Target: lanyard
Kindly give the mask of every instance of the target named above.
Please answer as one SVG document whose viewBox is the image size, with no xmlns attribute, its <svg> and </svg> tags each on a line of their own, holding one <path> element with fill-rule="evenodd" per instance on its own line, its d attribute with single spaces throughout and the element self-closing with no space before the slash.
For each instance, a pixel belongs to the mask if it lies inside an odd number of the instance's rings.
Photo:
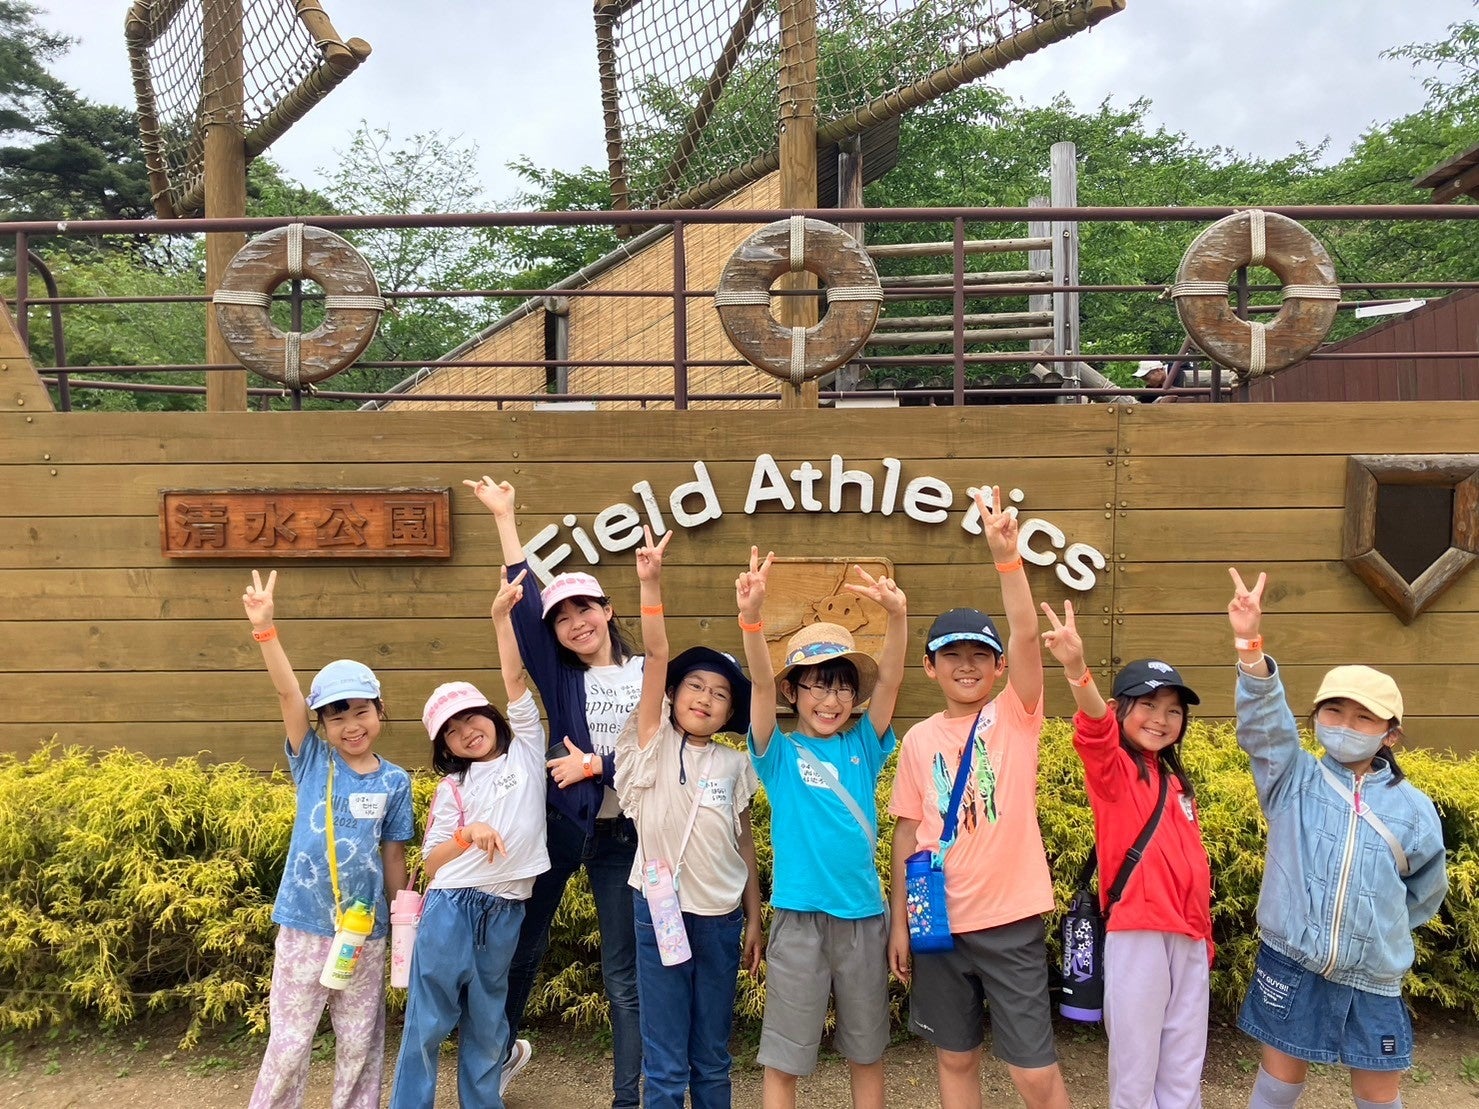
<svg viewBox="0 0 1479 1109">
<path fill-rule="evenodd" d="M 336 843 L 333 814 L 333 782 L 335 769 L 332 749 L 328 753 L 328 771 L 326 781 L 326 848 L 333 900 L 334 925 L 337 932 L 341 924 L 342 908 L 337 862 Z"/>
</svg>

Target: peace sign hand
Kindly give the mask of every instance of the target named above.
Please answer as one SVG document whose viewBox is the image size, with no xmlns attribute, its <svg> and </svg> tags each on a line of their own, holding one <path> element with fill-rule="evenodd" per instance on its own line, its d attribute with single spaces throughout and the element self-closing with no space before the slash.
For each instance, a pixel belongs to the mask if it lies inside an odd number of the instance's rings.
<svg viewBox="0 0 1479 1109">
<path fill-rule="evenodd" d="M 271 571 L 264 587 L 259 571 L 252 570 L 252 584 L 247 587 L 242 597 L 245 612 L 254 629 L 262 629 L 272 626 L 274 621 L 274 590 L 278 571 Z"/>
<path fill-rule="evenodd" d="M 748 569 L 742 571 L 736 579 L 736 596 L 739 615 L 744 618 L 746 623 L 755 623 L 759 621 L 765 597 L 769 572 L 775 557 L 773 551 L 768 553 L 762 562 L 758 554 L 758 547 L 752 546 Z"/>
<path fill-rule="evenodd" d="M 974 499 L 981 516 L 983 530 L 994 559 L 998 563 L 1010 563 L 1018 557 L 1019 528 L 1015 514 L 1002 507 L 1002 498 L 999 486 L 994 486 L 974 492 Z"/>
<path fill-rule="evenodd" d="M 1258 637 L 1262 613 L 1261 601 L 1267 579 L 1266 573 L 1260 572 L 1252 590 L 1247 587 L 1236 568 L 1229 567 L 1229 571 L 1234 587 L 1234 595 L 1227 608 L 1230 623 L 1236 638 L 1251 639 Z"/>
<path fill-rule="evenodd" d="M 885 575 L 875 579 L 859 565 L 854 564 L 854 569 L 865 579 L 865 584 L 844 583 L 843 588 L 872 600 L 891 615 L 907 615 L 907 598 L 894 579 Z"/>
<path fill-rule="evenodd" d="M 651 526 L 644 526 L 646 543 L 636 551 L 636 568 L 639 581 L 654 582 L 660 579 L 664 552 L 675 532 L 669 531 L 664 534 L 661 540 L 654 543 Z"/>
<path fill-rule="evenodd" d="M 1056 660 L 1062 665 L 1066 673 L 1078 674 L 1086 668 L 1082 638 L 1076 629 L 1076 620 L 1071 601 L 1065 601 L 1063 617 L 1061 622 L 1050 603 L 1043 602 L 1040 607 L 1047 617 L 1050 627 L 1042 636 L 1043 643 Z"/>
<path fill-rule="evenodd" d="M 527 565 L 511 582 L 507 576 L 507 566 L 500 566 L 500 585 L 491 607 L 491 614 L 494 619 L 509 615 L 523 596 L 524 588 L 521 584 L 528 572 Z"/>
</svg>

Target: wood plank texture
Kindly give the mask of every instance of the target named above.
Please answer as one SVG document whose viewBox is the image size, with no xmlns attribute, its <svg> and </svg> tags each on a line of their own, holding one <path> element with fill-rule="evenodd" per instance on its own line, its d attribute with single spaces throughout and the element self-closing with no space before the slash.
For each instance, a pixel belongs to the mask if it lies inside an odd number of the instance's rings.
<svg viewBox="0 0 1479 1109">
<path fill-rule="evenodd" d="M 418 709 L 433 685 L 456 676 L 501 689 L 487 616 L 501 554 L 491 518 L 459 482 L 486 473 L 516 484 L 523 538 L 556 524 L 557 542 L 574 543 L 567 513 L 589 533 L 597 512 L 621 502 L 642 508 L 633 486 L 647 480 L 671 525 L 669 493 L 706 464 L 724 515 L 679 533 L 668 550 L 665 595 L 672 640 L 739 652 L 732 580 L 752 543 L 786 556 L 890 559 L 911 601 L 909 667 L 896 721 L 902 727 L 937 710 L 939 695 L 919 664 L 932 615 L 965 603 L 1000 613 L 999 583 L 983 539 L 962 529 L 968 485 L 993 482 L 1022 490 L 1021 519 L 1041 518 L 1104 553 L 1110 564 L 1087 593 L 1069 589 L 1049 566 L 1026 568 L 1038 601 L 1075 604 L 1095 675 L 1106 685 L 1117 660 L 1164 655 L 1201 691 L 1207 718 L 1233 712 L 1227 565 L 1268 573 L 1266 633 L 1300 712 L 1328 666 L 1360 661 L 1391 671 L 1404 690 L 1415 744 L 1479 750 L 1479 573 L 1464 574 L 1410 625 L 1402 625 L 1341 561 L 1348 455 L 1461 454 L 1479 444 L 1479 401 L 1440 404 L 1371 402 L 1350 410 L 1308 405 L 1016 406 L 900 410 L 620 412 L 0 413 L 0 642 L 0 751 L 31 751 L 48 736 L 169 756 L 202 750 L 264 766 L 281 763 L 276 704 L 239 604 L 252 564 L 169 564 L 158 552 L 157 502 L 160 488 L 451 486 L 454 555 L 444 563 L 330 562 L 284 568 L 277 592 L 285 642 L 305 684 L 318 663 L 345 655 L 363 658 L 384 678 L 391 720 L 382 748 L 388 757 L 419 767 L 427 755 Z M 786 510 L 773 503 L 742 512 L 757 455 L 771 453 L 786 476 L 806 460 L 826 473 L 834 453 L 882 487 L 885 456 L 902 460 L 902 484 L 923 475 L 946 481 L 954 497 L 944 524 L 860 510 L 857 488 L 846 490 L 840 512 Z M 602 552 L 594 568 L 633 634 L 638 590 L 629 552 Z M 1050 664 L 1044 704 L 1054 716 L 1072 712 L 1068 685 Z M 561 568 L 588 567 L 577 548 Z M 1037 535 L 1033 550 L 1051 551 L 1050 537 Z"/>
</svg>

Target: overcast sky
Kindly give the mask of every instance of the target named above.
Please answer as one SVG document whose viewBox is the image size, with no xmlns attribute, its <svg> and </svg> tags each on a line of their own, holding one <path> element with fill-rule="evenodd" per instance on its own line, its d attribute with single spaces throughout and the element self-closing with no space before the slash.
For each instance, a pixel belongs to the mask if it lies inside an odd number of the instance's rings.
<svg viewBox="0 0 1479 1109">
<path fill-rule="evenodd" d="M 1008 67 L 996 83 L 1028 104 L 1042 104 L 1064 91 L 1079 108 L 1091 109 L 1107 97 L 1122 105 L 1140 96 L 1152 100 L 1154 120 L 1204 146 L 1221 145 L 1245 154 L 1275 158 L 1329 139 L 1331 160 L 1343 154 L 1366 127 L 1408 114 L 1423 104 L 1422 74 L 1403 61 L 1380 59 L 1382 49 L 1445 38 L 1447 25 L 1479 15 L 1475 0 L 1244 0 L 1232 5 L 1200 0 L 1128 0 L 1127 8 L 1094 28 Z M 545 0 L 533 5 L 504 0 L 325 0 L 325 8 L 342 36 L 366 39 L 374 55 L 268 152 L 293 178 L 314 185 L 363 118 L 402 139 L 432 128 L 477 144 L 487 197 L 502 201 L 517 189 L 503 163 L 525 155 L 538 165 L 566 170 L 605 164 L 590 0 Z M 39 0 L 42 25 L 80 39 L 55 72 L 94 101 L 133 104 L 122 30 L 129 0 Z"/>
</svg>

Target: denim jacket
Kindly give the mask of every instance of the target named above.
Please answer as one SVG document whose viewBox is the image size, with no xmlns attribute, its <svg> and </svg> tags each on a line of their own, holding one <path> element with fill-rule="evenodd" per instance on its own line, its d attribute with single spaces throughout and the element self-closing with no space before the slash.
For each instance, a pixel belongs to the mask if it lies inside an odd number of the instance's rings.
<svg viewBox="0 0 1479 1109">
<path fill-rule="evenodd" d="M 1271 675 L 1263 679 L 1238 670 L 1236 697 L 1238 743 L 1250 755 L 1258 799 L 1270 829 L 1257 914 L 1262 941 L 1331 981 L 1381 995 L 1396 996 L 1415 955 L 1411 931 L 1435 915 L 1447 891 L 1445 853 L 1439 817 L 1431 800 L 1407 781 L 1393 782 L 1391 768 L 1379 759 L 1358 783 L 1352 772 L 1326 755 L 1320 760 L 1300 747 L 1298 729 L 1272 658 L 1268 659 Z M 1391 830 L 1406 852 L 1410 871 L 1401 877 L 1390 846 L 1323 777 L 1321 761 Z"/>
</svg>

